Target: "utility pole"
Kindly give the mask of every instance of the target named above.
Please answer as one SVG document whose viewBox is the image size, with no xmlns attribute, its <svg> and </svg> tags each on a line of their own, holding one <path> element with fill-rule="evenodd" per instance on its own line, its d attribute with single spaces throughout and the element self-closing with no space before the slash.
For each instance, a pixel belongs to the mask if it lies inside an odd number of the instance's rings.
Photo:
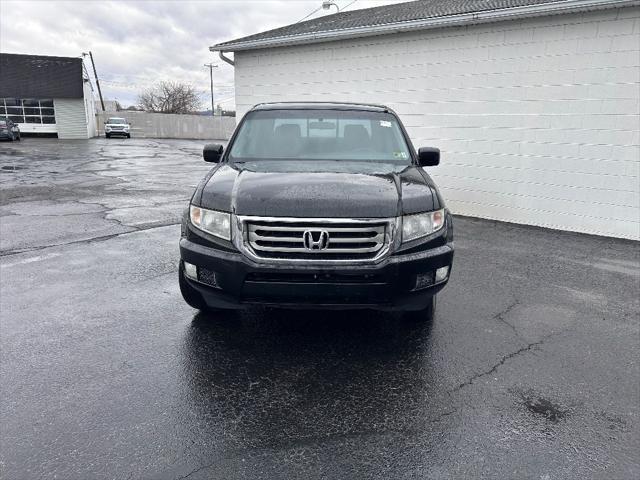
<svg viewBox="0 0 640 480">
<path fill-rule="evenodd" d="M 213 72 L 213 68 L 217 68 L 219 66 L 212 63 L 207 63 L 209 64 L 204 64 L 205 67 L 209 67 L 210 73 L 210 80 L 211 96 L 212 116 L 215 116 L 214 92 Z"/>
<path fill-rule="evenodd" d="M 91 61 L 98 91 L 101 104 L 103 113 L 105 110 L 104 101 L 102 95 L 98 77 L 92 53 L 90 50 L 89 54 Z M 86 56 L 86 52 L 82 54 Z"/>
</svg>

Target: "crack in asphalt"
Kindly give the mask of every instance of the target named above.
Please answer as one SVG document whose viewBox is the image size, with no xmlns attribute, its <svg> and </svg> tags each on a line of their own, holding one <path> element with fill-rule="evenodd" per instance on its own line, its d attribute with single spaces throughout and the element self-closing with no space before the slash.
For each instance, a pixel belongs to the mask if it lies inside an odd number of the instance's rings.
<svg viewBox="0 0 640 480">
<path fill-rule="evenodd" d="M 0 251 L 0 258 L 24 253 L 41 251 L 49 248 L 108 240 L 125 234 L 173 225 L 179 225 L 182 221 L 151 222 L 145 226 L 138 226 L 129 224 L 124 220 L 117 218 L 117 211 L 127 209 L 144 207 L 153 208 L 161 207 L 168 203 L 182 202 L 184 197 L 188 200 L 186 196 L 167 202 L 153 202 L 149 205 L 116 207 L 109 206 L 104 202 L 79 198 L 75 200 L 78 204 L 99 206 L 101 210 L 93 212 L 85 212 L 51 215 L 57 217 L 88 215 L 101 215 L 102 220 L 116 225 L 125 230 L 111 234 L 92 237 L 84 239 L 38 246 L 12 249 Z M 111 172 L 119 170 L 115 162 L 120 162 L 124 159 L 104 155 L 104 147 L 97 152 L 97 158 L 73 166 L 67 170 L 66 174 L 72 174 L 78 172 L 86 173 L 91 177 L 109 180 L 109 186 L 120 185 L 123 190 L 131 183 L 129 179 L 119 176 L 105 176 L 103 172 Z M 75 197 L 82 196 L 78 193 L 84 189 L 62 184 L 55 184 L 50 187 L 64 191 Z M 160 152 L 155 152 L 150 156 L 139 156 L 139 158 L 157 158 Z M 100 163 L 103 168 L 96 170 L 96 163 Z M 89 165 L 94 168 L 89 169 Z"/>
<path fill-rule="evenodd" d="M 108 213 L 108 210 L 97 210 L 99 211 L 82 212 L 74 213 L 52 214 L 21 214 L 11 213 L 7 215 L 0 215 L 2 216 L 8 216 L 31 217 L 67 217 L 89 215 L 93 215 L 97 214 Z"/>
<path fill-rule="evenodd" d="M 212 463 L 205 465 L 204 465 L 193 470 L 186 475 L 178 477 L 174 480 L 183 480 L 191 476 L 192 475 L 197 473 L 201 471 L 212 467 L 217 462 L 212 462 Z"/>
<path fill-rule="evenodd" d="M 507 321 L 505 317 L 517 306 L 520 304 L 518 300 L 516 300 L 504 309 L 493 316 L 492 319 L 500 322 L 507 326 L 513 331 L 516 336 L 520 336 L 515 326 L 511 323 Z"/>
<path fill-rule="evenodd" d="M 521 348 L 504 356 L 488 370 L 478 373 L 474 375 L 464 382 L 460 384 L 451 391 L 451 393 L 456 393 L 465 387 L 472 385 L 474 381 L 487 375 L 494 373 L 499 367 L 503 365 L 509 360 L 519 355 L 527 352 L 538 346 L 542 345 L 546 339 L 547 339 L 552 335 L 549 335 L 538 341 L 530 343 L 528 345 Z"/>
<path fill-rule="evenodd" d="M 0 252 L 0 257 L 6 257 L 35 251 L 39 251 L 50 248 L 71 245 L 104 241 L 117 237 L 130 234 L 164 227 L 171 226 L 180 225 L 182 222 L 169 223 L 155 224 L 146 226 L 138 227 L 126 225 L 126 228 L 131 228 L 132 230 L 126 232 L 122 232 L 85 239 L 55 244 L 41 246 L 15 250 L 9 250 Z"/>
<path fill-rule="evenodd" d="M 123 228 L 132 228 L 136 230 L 140 230 L 140 228 L 134 225 L 131 225 L 124 223 L 124 221 L 117 218 L 107 218 L 107 216 L 111 214 L 111 211 L 109 211 L 104 215 L 103 216 L 103 220 L 109 222 L 109 221 L 114 222 Z"/>
</svg>

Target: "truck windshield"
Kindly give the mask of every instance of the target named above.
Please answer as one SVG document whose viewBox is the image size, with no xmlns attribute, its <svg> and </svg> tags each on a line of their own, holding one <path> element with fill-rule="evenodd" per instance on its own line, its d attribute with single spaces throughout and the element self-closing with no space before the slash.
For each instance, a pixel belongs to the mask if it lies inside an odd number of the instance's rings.
<svg viewBox="0 0 640 480">
<path fill-rule="evenodd" d="M 293 110 L 267 110 L 250 112 L 245 119 L 237 135 L 230 151 L 229 158 L 230 162 L 253 162 L 257 160 L 300 160 L 359 161 L 409 164 L 411 160 L 410 152 L 396 118 L 391 113 L 350 110 Z"/>
<path fill-rule="evenodd" d="M 126 124 L 126 120 L 122 118 L 110 118 L 107 123 L 110 124 Z"/>
</svg>

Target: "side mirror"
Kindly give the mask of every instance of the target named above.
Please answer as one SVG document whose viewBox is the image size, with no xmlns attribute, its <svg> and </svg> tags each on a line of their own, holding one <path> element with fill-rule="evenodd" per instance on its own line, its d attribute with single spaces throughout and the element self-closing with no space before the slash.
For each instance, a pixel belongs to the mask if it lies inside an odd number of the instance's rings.
<svg viewBox="0 0 640 480">
<path fill-rule="evenodd" d="M 440 149 L 433 147 L 420 147 L 418 153 L 418 161 L 419 165 L 423 167 L 430 166 L 435 166 L 439 165 L 440 159 Z"/>
<path fill-rule="evenodd" d="M 218 163 L 222 155 L 224 149 L 222 145 L 218 144 L 207 144 L 204 146 L 203 153 L 204 161 L 207 162 Z"/>
</svg>

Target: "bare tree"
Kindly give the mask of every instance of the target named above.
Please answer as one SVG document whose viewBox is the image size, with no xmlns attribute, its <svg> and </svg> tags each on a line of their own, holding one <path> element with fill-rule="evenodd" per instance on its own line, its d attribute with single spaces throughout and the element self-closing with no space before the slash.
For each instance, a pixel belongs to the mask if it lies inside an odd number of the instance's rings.
<svg viewBox="0 0 640 480">
<path fill-rule="evenodd" d="M 198 110 L 201 104 L 201 97 L 191 85 L 177 82 L 167 81 L 161 81 L 138 96 L 138 103 L 141 108 L 146 111 L 160 113 L 168 113 L 181 114 L 190 113 Z"/>
</svg>

